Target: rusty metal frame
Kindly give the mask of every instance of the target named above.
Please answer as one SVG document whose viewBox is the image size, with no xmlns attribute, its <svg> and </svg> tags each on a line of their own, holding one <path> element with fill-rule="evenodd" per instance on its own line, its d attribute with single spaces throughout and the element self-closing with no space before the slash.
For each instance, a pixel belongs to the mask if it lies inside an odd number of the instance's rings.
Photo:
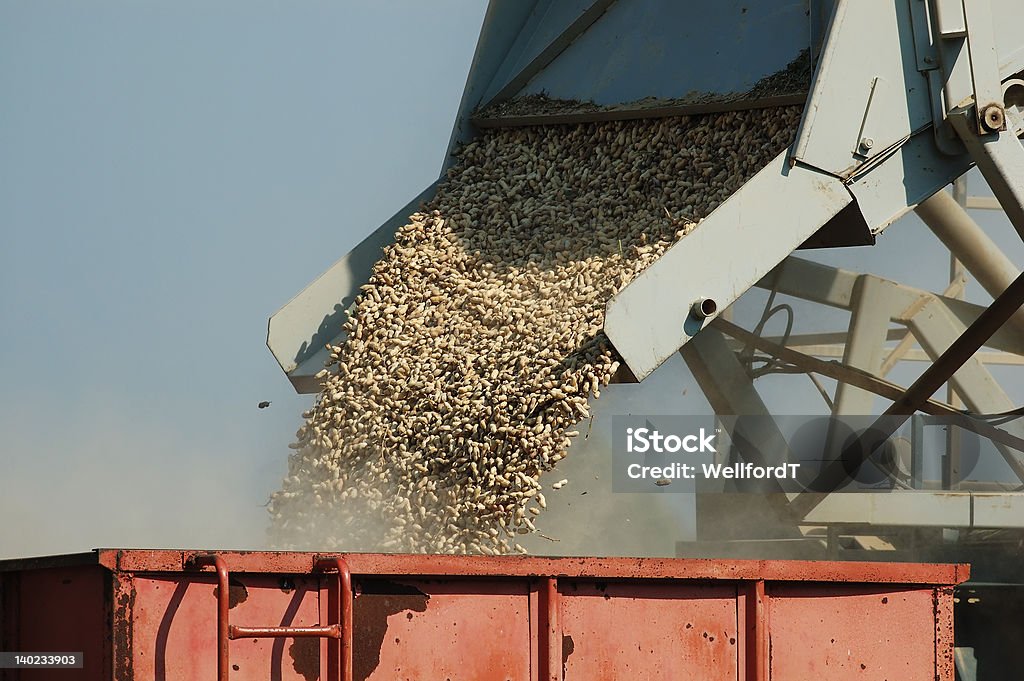
<svg viewBox="0 0 1024 681">
<path fill-rule="evenodd" d="M 377 577 L 436 577 L 440 576 L 570 578 L 715 580 L 785 582 L 825 582 L 911 584 L 955 584 L 967 579 L 967 565 L 926 563 L 900 564 L 854 561 L 833 562 L 825 561 L 688 559 L 668 558 L 561 558 L 522 556 L 472 556 L 352 553 L 348 554 L 260 551 L 222 551 L 217 554 L 236 572 L 259 574 L 307 574 L 324 559 L 342 558 L 353 575 L 371 575 Z M 73 565 L 99 565 L 118 573 L 147 572 L 177 573 L 194 571 L 193 558 L 209 553 L 177 549 L 104 549 L 74 555 L 0 561 L 0 572 L 47 568 L 52 564 Z"/>
<path fill-rule="evenodd" d="M 776 589 L 796 585 L 809 590 L 838 584 L 930 590 L 946 609 L 937 615 L 945 637 L 951 624 L 951 587 L 969 579 L 967 565 L 753 560 L 605 558 L 560 558 L 371 554 L 322 554 L 295 552 L 200 552 L 176 550 L 126 550 L 104 549 L 90 553 L 37 559 L 0 561 L 0 577 L 16 576 L 20 570 L 45 570 L 48 565 L 99 566 L 109 571 L 112 578 L 126 582 L 158 576 L 186 585 L 198 581 L 208 583 L 209 567 L 216 572 L 218 615 L 218 679 L 227 678 L 230 632 L 262 632 L 271 637 L 306 635 L 329 627 L 232 627 L 226 616 L 231 572 L 247 574 L 306 574 L 333 570 L 336 581 L 327 586 L 330 603 L 327 608 L 331 629 L 340 625 L 342 635 L 353 631 L 350 608 L 344 603 L 357 597 L 350 587 L 353 573 L 365 578 L 432 581 L 465 578 L 476 584 L 480 578 L 498 581 L 518 580 L 529 589 L 531 678 L 553 681 L 564 677 L 563 638 L 567 623 L 562 609 L 577 581 L 634 583 L 656 581 L 689 583 L 700 586 L 719 581 L 735 599 L 736 664 L 742 678 L 766 681 L 770 674 L 771 603 Z M 327 680 L 351 679 L 351 655 L 342 652 L 340 670 L 328 660 Z M 131 623 L 134 616 L 130 604 L 122 618 Z M 119 642 L 122 651 L 130 651 L 130 638 Z M 330 644 L 344 643 L 345 639 L 330 638 Z M 131 678 L 130 670 L 114 678 Z"/>
</svg>

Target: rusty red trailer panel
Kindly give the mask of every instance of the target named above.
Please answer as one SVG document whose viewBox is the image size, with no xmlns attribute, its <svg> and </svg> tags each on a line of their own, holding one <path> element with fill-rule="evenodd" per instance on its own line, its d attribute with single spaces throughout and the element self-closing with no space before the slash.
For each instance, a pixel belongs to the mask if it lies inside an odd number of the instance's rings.
<svg viewBox="0 0 1024 681">
<path fill-rule="evenodd" d="M 105 549 L 82 554 L 0 562 L 0 651 L 86 653 L 82 670 L 0 670 L 2 679 L 231 680 L 399 679 L 542 680 L 681 678 L 799 681 L 810 679 L 884 679 L 953 681 L 952 587 L 969 577 L 967 565 L 605 558 L 480 557 Z"/>
</svg>

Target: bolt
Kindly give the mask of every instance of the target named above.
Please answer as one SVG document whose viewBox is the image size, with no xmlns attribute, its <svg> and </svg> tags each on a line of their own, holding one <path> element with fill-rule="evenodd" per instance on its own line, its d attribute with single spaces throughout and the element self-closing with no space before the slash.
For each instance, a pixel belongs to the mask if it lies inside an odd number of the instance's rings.
<svg viewBox="0 0 1024 681">
<path fill-rule="evenodd" d="M 982 127 L 991 132 L 996 132 L 1002 130 L 1005 124 L 1005 116 L 1003 108 L 997 104 L 990 104 L 983 109 L 982 116 Z"/>
<path fill-rule="evenodd" d="M 861 148 L 866 151 L 871 149 L 874 145 L 874 139 L 869 137 L 863 137 L 860 143 Z"/>
</svg>

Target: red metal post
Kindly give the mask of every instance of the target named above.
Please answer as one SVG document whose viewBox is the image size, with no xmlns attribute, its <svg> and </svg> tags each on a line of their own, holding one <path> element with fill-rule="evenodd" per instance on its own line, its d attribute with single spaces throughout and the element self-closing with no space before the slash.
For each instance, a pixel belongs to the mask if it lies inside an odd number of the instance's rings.
<svg viewBox="0 0 1024 681">
<path fill-rule="evenodd" d="M 539 671 L 538 677 L 543 681 L 560 681 L 562 677 L 561 670 L 562 660 L 560 614 L 560 603 L 557 578 L 550 577 L 543 579 L 538 601 L 539 616 L 538 626 L 540 639 L 538 643 Z"/>
<path fill-rule="evenodd" d="M 935 653 L 936 681 L 952 681 L 956 678 L 954 656 L 955 647 L 954 626 L 953 587 L 937 587 L 933 591 L 933 605 L 935 616 Z"/>
<path fill-rule="evenodd" d="M 339 625 L 341 630 L 341 636 L 328 642 L 328 680 L 353 681 L 353 594 L 351 570 L 343 557 L 319 559 L 316 563 L 315 568 L 323 571 L 332 570 L 336 572 L 334 588 L 329 589 L 328 598 L 329 623 Z"/>
<path fill-rule="evenodd" d="M 196 567 L 212 566 L 216 569 L 217 579 L 217 658 L 218 681 L 228 681 L 230 665 L 229 660 L 229 640 L 230 636 L 229 613 L 230 604 L 229 577 L 225 561 L 219 555 L 200 555 L 192 557 L 191 564 Z"/>
<path fill-rule="evenodd" d="M 768 681 L 769 677 L 768 663 L 769 659 L 768 648 L 769 644 L 765 584 L 764 580 L 758 580 L 748 584 L 746 596 L 746 626 L 747 656 L 746 660 L 747 678 L 753 681 Z"/>
</svg>

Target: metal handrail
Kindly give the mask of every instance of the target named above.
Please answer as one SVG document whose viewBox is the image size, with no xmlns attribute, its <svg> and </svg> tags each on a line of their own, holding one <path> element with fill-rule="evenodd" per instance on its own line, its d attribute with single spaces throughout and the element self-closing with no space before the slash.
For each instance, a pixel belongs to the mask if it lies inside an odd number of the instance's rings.
<svg viewBox="0 0 1024 681">
<path fill-rule="evenodd" d="M 328 586 L 328 624 L 308 627 L 271 626 L 267 627 L 245 627 L 230 624 L 230 589 L 228 568 L 223 558 L 215 554 L 204 554 L 191 557 L 186 565 L 197 568 L 212 566 L 217 574 L 217 659 L 218 681 L 228 681 L 230 666 L 229 642 L 234 639 L 245 638 L 288 638 L 311 637 L 328 639 L 327 677 L 331 681 L 352 681 L 352 626 L 353 596 L 351 572 L 344 558 L 338 557 L 319 559 L 314 565 L 313 572 L 335 572 L 335 577 Z"/>
</svg>

